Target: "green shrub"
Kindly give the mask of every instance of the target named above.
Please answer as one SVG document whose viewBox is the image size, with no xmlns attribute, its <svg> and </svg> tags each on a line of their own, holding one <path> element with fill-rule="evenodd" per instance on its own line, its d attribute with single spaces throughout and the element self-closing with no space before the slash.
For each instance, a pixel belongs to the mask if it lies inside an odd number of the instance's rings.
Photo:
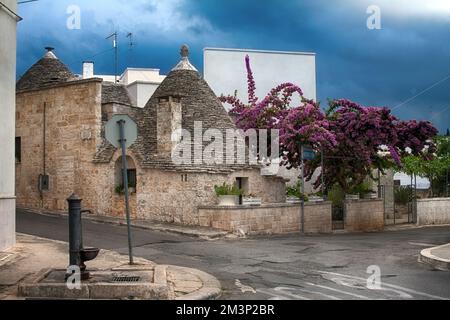
<svg viewBox="0 0 450 320">
<path fill-rule="evenodd" d="M 398 204 L 403 205 L 407 205 L 411 200 L 411 191 L 412 191 L 411 187 L 398 187 L 400 188 L 396 188 L 394 195 L 395 199 L 395 203 Z"/>
<path fill-rule="evenodd" d="M 342 206 L 344 202 L 345 198 L 345 191 L 337 184 L 331 188 L 328 193 L 328 201 L 331 201 L 333 204 L 333 206 Z"/>
<path fill-rule="evenodd" d="M 286 193 L 288 197 L 296 197 L 307 202 L 309 200 L 308 196 L 304 194 L 301 192 L 302 186 L 301 182 L 298 182 L 296 186 L 292 187 L 288 187 L 286 190 Z"/>
<path fill-rule="evenodd" d="M 243 195 L 244 191 L 234 186 L 229 185 L 225 183 L 223 185 L 219 186 L 216 185 L 214 188 L 217 196 L 229 196 L 227 195 L 234 196 L 239 196 Z"/>
<path fill-rule="evenodd" d="M 352 194 L 358 194 L 362 198 L 366 195 L 373 193 L 375 193 L 374 192 L 370 186 L 371 185 L 367 182 L 365 182 L 361 184 L 353 187 L 350 191 L 349 193 Z"/>
</svg>

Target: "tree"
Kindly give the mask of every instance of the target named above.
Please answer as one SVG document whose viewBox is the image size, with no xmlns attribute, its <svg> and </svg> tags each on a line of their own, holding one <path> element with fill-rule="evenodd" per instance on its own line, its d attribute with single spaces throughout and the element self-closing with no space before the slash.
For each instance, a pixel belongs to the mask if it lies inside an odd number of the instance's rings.
<svg viewBox="0 0 450 320">
<path fill-rule="evenodd" d="M 444 136 L 437 136 L 434 140 L 437 149 L 433 155 L 430 155 L 430 150 L 426 148 L 422 150 L 421 155 L 412 155 L 408 156 L 403 159 L 403 166 L 401 170 L 410 175 L 415 175 L 429 179 L 431 183 L 431 187 L 433 195 L 448 195 L 448 175 L 450 171 L 450 137 Z"/>
<path fill-rule="evenodd" d="M 325 154 L 323 174 L 314 182 L 315 188 L 320 188 L 323 180 L 327 189 L 338 183 L 346 193 L 361 184 L 372 172 L 374 168 L 384 171 L 388 167 L 401 166 L 401 157 L 407 154 L 419 155 L 424 148 L 430 151 L 434 150 L 433 138 L 438 132 L 429 122 L 401 121 L 391 114 L 389 108 L 365 107 L 345 99 L 329 101 L 329 110 L 324 114 L 318 103 L 304 98 L 301 88 L 291 83 L 282 84 L 271 90 L 263 100 L 259 101 L 255 93 L 256 86 L 250 64 L 250 60 L 247 55 L 246 60 L 248 87 L 248 103 L 244 104 L 234 96 L 220 97 L 221 102 L 232 104 L 232 110 L 237 126 L 243 130 L 254 129 L 280 129 L 280 145 L 283 156 L 282 165 L 297 168 L 300 164 L 299 145 L 310 145 L 318 151 L 323 150 Z M 306 170 L 307 180 L 311 180 L 315 171 L 322 165 L 321 159 L 306 161 Z M 291 107 L 292 97 L 296 92 L 301 98 L 301 106 Z M 429 157 L 431 152 L 423 156 Z"/>
<path fill-rule="evenodd" d="M 317 149 L 324 148 L 333 148 L 336 144 L 335 136 L 329 129 L 329 123 L 319 105 L 313 101 L 304 99 L 302 89 L 291 83 L 284 83 L 271 90 L 263 100 L 259 100 L 255 93 L 256 87 L 252 71 L 250 65 L 250 59 L 246 55 L 246 61 L 248 84 L 248 102 L 246 105 L 234 96 L 221 96 L 220 99 L 223 103 L 229 103 L 232 107 L 231 113 L 234 117 L 237 125 L 241 130 L 258 129 L 278 129 L 280 140 L 280 150 L 283 155 L 283 164 L 290 168 L 299 166 L 300 162 L 299 151 L 302 144 L 310 145 Z M 299 95 L 301 99 L 301 105 L 294 107 L 291 106 L 293 94 Z M 270 147 L 271 143 L 266 144 Z"/>
</svg>

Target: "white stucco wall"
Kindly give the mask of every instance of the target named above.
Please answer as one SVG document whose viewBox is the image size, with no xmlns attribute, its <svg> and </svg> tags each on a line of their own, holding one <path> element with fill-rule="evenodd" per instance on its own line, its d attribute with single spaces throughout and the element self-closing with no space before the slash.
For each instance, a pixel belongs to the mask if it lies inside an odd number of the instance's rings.
<svg viewBox="0 0 450 320">
<path fill-rule="evenodd" d="M 140 81 L 136 81 L 131 84 L 127 86 L 128 91 L 130 95 L 137 107 L 144 108 L 147 103 L 156 90 L 160 84 L 159 82 L 150 82 Z"/>
<path fill-rule="evenodd" d="M 421 226 L 426 225 L 445 225 L 450 224 L 450 198 L 433 198 L 431 199 L 423 199 L 417 200 L 417 225 Z"/>
<path fill-rule="evenodd" d="M 249 54 L 256 83 L 258 98 L 263 99 L 268 92 L 276 86 L 282 83 L 290 82 L 300 86 L 304 92 L 305 97 L 311 99 L 315 100 L 317 96 L 316 89 L 316 70 L 315 53 L 279 52 L 233 49 L 204 48 L 204 77 L 217 96 L 223 95 L 234 95 L 236 89 L 238 96 L 242 101 L 247 102 L 248 98 L 247 91 L 247 74 L 245 64 L 245 56 Z"/>
<path fill-rule="evenodd" d="M 16 17 L 0 5 L 0 93 L 0 136 L 2 149 L 0 155 L 0 251 L 13 246 L 15 242 L 15 153 L 15 89 L 16 67 L 16 27 L 17 21 Z M 2 0 L 2 3 L 8 7 L 12 12 L 17 12 L 17 4 L 16 0 Z"/>
</svg>

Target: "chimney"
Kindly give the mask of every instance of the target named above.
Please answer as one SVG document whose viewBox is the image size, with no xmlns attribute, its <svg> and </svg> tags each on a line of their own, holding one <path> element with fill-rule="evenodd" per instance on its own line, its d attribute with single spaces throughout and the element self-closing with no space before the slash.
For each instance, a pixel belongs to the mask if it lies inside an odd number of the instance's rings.
<svg viewBox="0 0 450 320">
<path fill-rule="evenodd" d="M 94 76 L 94 62 L 90 61 L 84 61 L 83 64 L 83 75 L 82 73 L 83 79 L 87 79 L 95 77 Z"/>
<path fill-rule="evenodd" d="M 165 97 L 160 97 L 157 107 L 157 151 L 159 156 L 166 158 L 172 156 L 172 151 L 176 146 L 180 142 L 181 138 L 174 135 L 177 131 L 182 129 L 182 113 L 181 98 L 177 96 L 167 96 Z"/>
</svg>

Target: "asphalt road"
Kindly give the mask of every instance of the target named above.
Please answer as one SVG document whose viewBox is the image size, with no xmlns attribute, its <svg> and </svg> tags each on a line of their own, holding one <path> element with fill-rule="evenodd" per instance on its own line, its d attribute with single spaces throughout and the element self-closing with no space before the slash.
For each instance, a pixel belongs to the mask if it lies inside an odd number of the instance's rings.
<svg viewBox="0 0 450 320">
<path fill-rule="evenodd" d="M 135 255 L 151 260 L 159 264 L 169 264 L 196 268 L 214 275 L 221 281 L 224 291 L 222 298 L 232 300 L 277 299 L 314 300 L 321 299 L 342 300 L 355 299 L 359 300 L 388 299 L 450 299 L 450 273 L 433 270 L 427 266 L 417 262 L 419 252 L 425 248 L 450 243 L 450 227 L 432 227 L 391 232 L 356 234 L 341 234 L 321 236 L 305 236 L 295 235 L 276 237 L 253 238 L 244 240 L 226 240 L 207 241 L 185 236 L 133 228 L 134 250 Z M 57 240 L 67 241 L 68 237 L 67 219 L 40 215 L 19 211 L 17 215 L 17 228 L 19 232 Z M 127 255 L 127 232 L 125 227 L 84 221 L 84 245 L 113 250 Z M 381 271 L 381 287 L 367 289 L 368 269 L 373 272 Z"/>
</svg>

